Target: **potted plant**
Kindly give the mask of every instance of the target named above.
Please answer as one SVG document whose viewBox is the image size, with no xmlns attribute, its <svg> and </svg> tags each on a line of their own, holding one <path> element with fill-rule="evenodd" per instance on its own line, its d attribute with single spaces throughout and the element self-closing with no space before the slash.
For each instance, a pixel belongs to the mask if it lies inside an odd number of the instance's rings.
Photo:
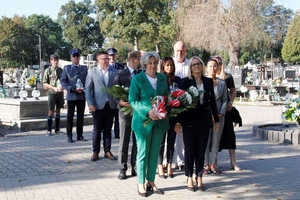
<svg viewBox="0 0 300 200">
<path fill-rule="evenodd" d="M 297 122 L 298 125 L 300 125 L 300 97 L 297 98 L 292 100 L 287 104 L 287 105 L 283 107 L 282 114 L 282 118 L 286 120 L 287 121 Z"/>
</svg>

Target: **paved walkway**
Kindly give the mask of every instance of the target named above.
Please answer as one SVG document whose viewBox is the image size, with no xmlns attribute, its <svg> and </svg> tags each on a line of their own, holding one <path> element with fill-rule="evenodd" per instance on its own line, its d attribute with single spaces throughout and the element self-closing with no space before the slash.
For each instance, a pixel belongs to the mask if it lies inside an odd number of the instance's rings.
<svg viewBox="0 0 300 200">
<path fill-rule="evenodd" d="M 45 136 L 45 131 L 33 131 L 14 134 L 0 138 L 0 200 L 7 200 L 15 199 L 26 200 L 38 199 L 43 200 L 53 199 L 57 200 L 102 199 L 141 199 L 136 190 L 137 181 L 136 177 L 120 181 L 117 177 L 119 172 L 117 162 L 103 158 L 103 152 L 101 148 L 101 160 L 91 163 L 90 158 L 92 154 L 92 126 L 84 126 L 84 136 L 90 141 L 84 142 L 76 142 L 72 144 L 67 143 L 65 135 Z M 236 105 L 243 118 L 243 127 L 236 127 L 237 143 L 237 159 L 239 164 L 244 170 L 240 172 L 230 170 L 228 152 L 224 151 L 220 152 L 218 162 L 222 175 L 205 175 L 203 179 L 206 190 L 202 192 L 191 192 L 186 189 L 186 178 L 182 171 L 174 171 L 175 177 L 166 179 L 156 178 L 156 185 L 165 191 L 165 195 L 151 194 L 148 199 L 188 199 L 192 198 L 201 199 L 280 199 L 300 199 L 300 181 L 299 177 L 300 155 L 300 147 L 296 146 L 279 144 L 258 140 L 251 135 L 252 125 L 279 122 L 281 106 L 248 106 Z M 113 139 L 112 150 L 113 154 L 117 155 L 118 139 Z"/>
</svg>

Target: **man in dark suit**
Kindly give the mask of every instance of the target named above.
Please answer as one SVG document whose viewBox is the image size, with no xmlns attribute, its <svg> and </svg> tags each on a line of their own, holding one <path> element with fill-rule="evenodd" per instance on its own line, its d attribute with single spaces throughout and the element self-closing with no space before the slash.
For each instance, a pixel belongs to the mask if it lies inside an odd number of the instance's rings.
<svg viewBox="0 0 300 200">
<path fill-rule="evenodd" d="M 93 117 L 93 122 L 94 126 L 93 131 L 93 155 L 91 159 L 93 161 L 97 161 L 99 158 L 101 136 L 102 129 L 103 130 L 104 156 L 112 160 L 116 159 L 111 152 L 111 129 L 112 127 L 114 114 L 113 109 L 116 109 L 116 103 L 112 96 L 103 90 L 106 87 L 110 88 L 114 85 L 113 81 L 116 74 L 117 70 L 109 66 L 109 57 L 107 51 L 102 51 L 97 54 L 97 67 L 90 69 L 87 76 L 86 81 L 86 91 L 85 89 L 86 98 L 89 109 L 92 113 Z"/>
<path fill-rule="evenodd" d="M 130 114 L 126 115 L 121 111 L 119 111 L 119 118 L 120 134 L 119 149 L 119 153 L 118 162 L 120 166 L 120 173 L 118 177 L 121 181 L 122 180 L 127 178 L 126 172 L 128 168 L 127 165 L 128 155 L 128 151 L 131 133 L 132 132 L 131 128 L 131 123 L 132 117 Z M 132 77 L 138 72 L 140 65 L 140 61 L 141 53 L 138 51 L 132 51 L 128 53 L 128 64 L 126 69 L 119 71 L 114 81 L 114 85 L 118 85 L 126 87 L 129 87 Z M 136 177 L 135 165 L 136 167 L 136 155 L 137 151 L 135 135 L 132 133 L 132 142 L 133 140 L 131 155 L 131 163 L 132 171 L 131 175 Z M 122 107 L 129 106 L 129 103 L 122 100 L 122 99 L 117 103 Z"/>
<path fill-rule="evenodd" d="M 109 54 L 109 66 L 110 66 L 118 70 L 122 70 L 124 69 L 124 65 L 115 61 L 117 61 L 117 50 L 114 48 L 109 48 L 105 51 Z M 120 138 L 119 121 L 119 109 L 115 109 L 114 112 L 114 128 L 115 138 L 119 139 Z"/>
<path fill-rule="evenodd" d="M 61 81 L 62 85 L 67 91 L 67 98 L 66 96 L 67 102 L 67 137 L 68 137 L 67 141 L 71 143 L 73 142 L 72 135 L 73 121 L 75 109 L 76 106 L 77 118 L 76 128 L 77 134 L 77 141 L 86 141 L 83 136 L 83 125 L 84 117 L 85 103 L 85 99 L 84 86 L 87 74 L 87 67 L 79 64 L 81 52 L 81 50 L 76 48 L 70 51 L 70 58 L 73 64 L 64 66 L 63 71 L 61 77 Z"/>
</svg>

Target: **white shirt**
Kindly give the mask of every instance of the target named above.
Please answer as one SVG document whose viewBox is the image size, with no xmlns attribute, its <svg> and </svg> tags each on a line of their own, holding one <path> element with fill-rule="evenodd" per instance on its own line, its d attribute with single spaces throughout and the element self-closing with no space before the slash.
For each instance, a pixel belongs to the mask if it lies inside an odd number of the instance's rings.
<svg viewBox="0 0 300 200">
<path fill-rule="evenodd" d="M 204 88 L 203 83 L 199 85 L 197 85 L 198 92 L 199 91 L 204 90 Z M 204 94 L 203 92 L 200 96 L 200 104 L 202 105 L 203 104 Z"/>
<path fill-rule="evenodd" d="M 99 70 L 101 74 L 103 77 L 104 82 L 107 87 L 109 81 L 109 77 L 108 66 L 106 69 L 102 69 L 99 65 L 98 68 L 99 66 Z"/>
<path fill-rule="evenodd" d="M 134 69 L 132 67 L 128 66 L 128 68 L 130 72 L 131 77 L 132 77 L 136 74 L 134 74 Z M 136 71 L 137 71 L 137 70 L 136 69 Z"/>
<path fill-rule="evenodd" d="M 156 90 L 157 82 L 157 77 L 153 78 L 149 76 L 146 74 L 146 76 L 148 79 L 150 83 L 154 89 L 155 90 Z"/>
<path fill-rule="evenodd" d="M 175 76 L 177 76 L 181 78 L 184 78 L 188 76 L 189 66 L 189 60 L 185 58 L 183 63 L 178 62 L 175 57 L 173 59 L 175 63 Z"/>
</svg>

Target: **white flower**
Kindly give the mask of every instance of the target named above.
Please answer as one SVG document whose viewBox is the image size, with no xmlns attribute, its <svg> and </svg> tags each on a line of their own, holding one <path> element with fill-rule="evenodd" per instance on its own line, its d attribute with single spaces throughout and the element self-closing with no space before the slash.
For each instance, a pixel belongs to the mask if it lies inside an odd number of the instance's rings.
<svg viewBox="0 0 300 200">
<path fill-rule="evenodd" d="M 244 93 L 248 91 L 247 87 L 246 87 L 242 85 L 240 88 L 241 92 Z"/>
<path fill-rule="evenodd" d="M 287 111 L 287 107 L 285 106 L 282 107 L 282 112 L 286 112 Z"/>
<path fill-rule="evenodd" d="M 297 106 L 297 102 L 291 102 L 290 106 L 293 108 L 296 108 Z"/>
<path fill-rule="evenodd" d="M 187 92 L 185 92 L 186 98 L 190 105 L 192 103 L 192 99 L 191 95 Z"/>
<path fill-rule="evenodd" d="M 300 109 L 296 109 L 298 110 L 295 110 L 295 114 L 296 116 L 300 116 Z"/>
<path fill-rule="evenodd" d="M 192 94 L 192 95 L 197 97 L 199 93 L 198 94 L 198 89 L 196 87 L 192 86 L 189 88 L 189 90 Z"/>
</svg>

